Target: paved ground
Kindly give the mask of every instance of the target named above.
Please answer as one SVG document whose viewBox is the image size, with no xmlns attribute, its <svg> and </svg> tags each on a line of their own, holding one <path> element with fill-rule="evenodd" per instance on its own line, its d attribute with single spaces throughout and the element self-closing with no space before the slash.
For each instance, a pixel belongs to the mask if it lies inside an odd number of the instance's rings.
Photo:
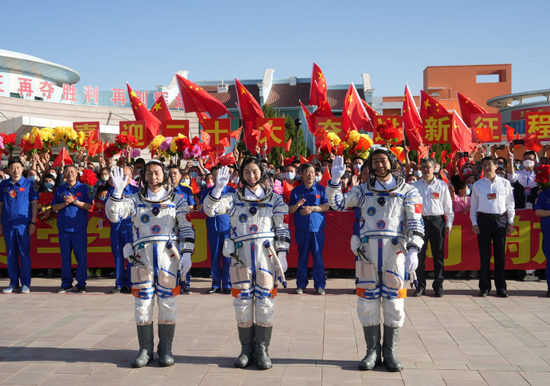
<svg viewBox="0 0 550 386">
<path fill-rule="evenodd" d="M 424 297 L 406 299 L 407 317 L 398 351 L 405 368 L 402 373 L 389 373 L 382 367 L 374 371 L 362 372 L 357 369 L 358 361 L 364 356 L 365 343 L 356 313 L 356 297 L 352 295 L 353 281 L 345 279 L 328 280 L 326 297 L 308 294 L 301 296 L 283 292 L 277 298 L 275 327 L 270 353 L 275 366 L 269 371 L 259 371 L 253 366 L 248 369 L 235 369 L 232 362 L 240 350 L 230 295 L 200 295 L 209 285 L 208 279 L 195 279 L 193 285 L 194 294 L 179 297 L 179 318 L 174 345 L 177 365 L 160 369 L 157 358 L 147 368 L 133 369 L 129 366 L 138 348 L 131 295 L 109 295 L 112 279 L 93 279 L 88 282 L 88 294 L 51 294 L 59 285 L 59 279 L 33 279 L 32 294 L 0 295 L 0 384 L 21 385 L 179 385 L 357 385 L 550 385 L 550 299 L 546 297 L 546 282 L 508 282 L 510 295 L 508 299 L 492 297 L 478 298 L 477 281 L 446 281 L 444 298 Z M 2 289 L 8 282 L 3 277 L 0 283 Z"/>
</svg>

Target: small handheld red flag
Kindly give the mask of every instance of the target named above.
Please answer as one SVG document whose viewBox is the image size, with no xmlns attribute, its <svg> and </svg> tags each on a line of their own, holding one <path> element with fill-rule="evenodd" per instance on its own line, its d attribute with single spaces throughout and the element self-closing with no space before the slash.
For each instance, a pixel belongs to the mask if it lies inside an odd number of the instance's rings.
<svg viewBox="0 0 550 386">
<path fill-rule="evenodd" d="M 325 187 L 326 188 L 328 183 L 331 178 L 330 171 L 328 167 L 327 167 L 324 172 L 320 182 L 318 183 L 321 185 Z"/>
<path fill-rule="evenodd" d="M 62 161 L 64 161 L 65 165 L 72 164 L 73 164 L 73 162 L 70 156 L 65 148 L 63 147 L 61 151 L 52 164 L 51 168 L 60 167 L 61 167 Z"/>
<path fill-rule="evenodd" d="M 507 125 L 504 125 L 506 129 L 507 143 L 509 143 L 513 141 L 514 139 L 514 133 L 515 129 Z"/>
</svg>

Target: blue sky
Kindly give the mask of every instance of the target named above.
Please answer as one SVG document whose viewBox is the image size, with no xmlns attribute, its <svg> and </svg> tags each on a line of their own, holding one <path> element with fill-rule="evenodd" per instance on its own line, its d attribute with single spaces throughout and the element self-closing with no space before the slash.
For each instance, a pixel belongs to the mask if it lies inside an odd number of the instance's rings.
<svg viewBox="0 0 550 386">
<path fill-rule="evenodd" d="M 0 21 L 3 32 L 0 36 L 0 48 L 27 54 L 70 67 L 79 72 L 82 80 L 76 86 L 99 86 L 100 91 L 123 86 L 127 80 L 134 89 L 154 89 L 156 85 L 167 84 L 177 70 L 190 70 L 189 79 L 196 81 L 223 79 L 260 79 L 266 68 L 274 68 L 276 80 L 291 76 L 310 77 L 313 61 L 320 65 L 329 84 L 361 83 L 361 73 L 369 73 L 376 96 L 402 95 L 406 81 L 416 95 L 422 87 L 422 73 L 426 66 L 512 63 L 513 92 L 550 88 L 548 21 L 550 1 L 470 1 L 404 1 L 390 0 L 368 1 L 286 1 L 217 1 L 128 1 L 124 0 L 62 1 L 4 1 L 0 6 Z"/>
</svg>

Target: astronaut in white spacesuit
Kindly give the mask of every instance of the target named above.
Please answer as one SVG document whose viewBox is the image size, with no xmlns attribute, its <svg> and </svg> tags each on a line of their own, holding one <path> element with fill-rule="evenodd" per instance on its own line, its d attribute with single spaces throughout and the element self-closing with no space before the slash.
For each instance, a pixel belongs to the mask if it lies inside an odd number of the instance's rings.
<svg viewBox="0 0 550 386">
<path fill-rule="evenodd" d="M 403 178 L 395 171 L 398 165 L 395 155 L 386 148 L 381 147 L 373 151 L 367 161 L 370 172 L 370 180 L 353 188 L 348 194 L 342 194 L 340 180 L 346 170 L 342 157 L 336 157 L 332 167 L 332 176 L 326 190 L 329 203 L 333 209 L 341 211 L 351 207 L 361 207 L 360 236 L 352 236 L 351 247 L 357 257 L 356 268 L 358 304 L 357 309 L 360 321 L 363 326 L 367 347 L 367 354 L 358 366 L 362 370 L 371 370 L 381 362 L 382 350 L 385 365 L 389 371 L 402 371 L 402 366 L 396 355 L 399 333 L 405 319 L 404 306 L 406 273 L 414 273 L 418 265 L 417 253 L 421 250 L 423 244 L 424 226 L 422 219 L 422 199 L 416 188 L 406 184 Z M 384 322 L 383 350 L 381 346 L 380 304 L 383 310 Z"/>
<path fill-rule="evenodd" d="M 222 191 L 231 176 L 227 167 L 222 167 L 218 172 L 215 189 L 204 200 L 204 211 L 209 216 L 225 214 L 230 216 L 231 238 L 225 240 L 223 254 L 231 258 L 230 276 L 238 329 L 242 350 L 234 365 L 240 368 L 248 367 L 255 358 L 258 369 L 269 369 L 273 365 L 267 353 L 272 333 L 274 314 L 274 299 L 277 294 L 277 279 L 285 284 L 284 273 L 287 268 L 286 256 L 290 243 L 290 233 L 288 227 L 288 207 L 281 196 L 273 192 L 265 169 L 257 158 L 251 157 L 243 161 L 239 173 L 241 184 L 237 192 L 221 195 Z"/>
<path fill-rule="evenodd" d="M 131 215 L 133 228 L 133 243 L 126 244 L 123 249 L 124 256 L 134 265 L 131 269 L 132 292 L 135 298 L 135 314 L 140 352 L 131 365 L 139 368 L 147 365 L 153 358 L 154 342 L 153 324 L 152 320 L 155 293 L 158 299 L 158 329 L 159 341 L 158 348 L 159 362 L 161 366 L 170 366 L 175 362 L 171 351 L 177 315 L 177 302 L 176 295 L 180 293 L 179 278 L 191 269 L 191 255 L 194 250 L 195 237 L 194 230 L 188 217 L 189 208 L 185 199 L 174 193 L 168 181 L 169 175 L 165 166 L 159 160 L 150 160 L 141 173 L 142 189 L 137 193 L 124 197 L 122 193 L 128 177 L 123 176 L 123 170 L 115 167 L 112 173 L 112 179 L 114 190 L 106 205 L 106 214 L 110 221 L 115 223 Z"/>
</svg>

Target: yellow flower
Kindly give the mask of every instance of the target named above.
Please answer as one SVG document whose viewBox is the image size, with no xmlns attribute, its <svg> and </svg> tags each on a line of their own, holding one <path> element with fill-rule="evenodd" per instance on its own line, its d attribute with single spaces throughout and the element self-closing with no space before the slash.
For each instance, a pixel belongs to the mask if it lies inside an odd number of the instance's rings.
<svg viewBox="0 0 550 386">
<path fill-rule="evenodd" d="M 171 143 L 170 150 L 172 153 L 176 153 L 177 151 L 177 145 L 175 140 Z"/>
<path fill-rule="evenodd" d="M 365 134 L 361 134 L 361 137 L 365 139 L 369 142 L 370 146 L 369 147 L 373 145 L 373 142 L 369 135 Z"/>
<path fill-rule="evenodd" d="M 332 144 L 333 145 L 338 145 L 341 141 L 337 134 L 333 133 L 334 132 L 329 132 L 327 135 L 328 138 Z"/>
<path fill-rule="evenodd" d="M 165 137 L 161 135 L 158 135 L 153 139 L 149 145 L 149 148 L 151 152 L 154 152 L 160 145 L 165 139 Z"/>
<path fill-rule="evenodd" d="M 186 138 L 188 138 L 186 136 L 181 133 L 178 133 L 178 138 L 183 138 L 181 139 Z"/>
<path fill-rule="evenodd" d="M 358 142 L 361 136 L 361 135 L 358 131 L 354 130 L 353 130 L 349 132 L 348 137 L 348 145 L 353 146 Z"/>
<path fill-rule="evenodd" d="M 22 138 L 26 141 L 28 141 L 30 137 L 30 135 L 32 134 L 28 133 Z"/>
</svg>

